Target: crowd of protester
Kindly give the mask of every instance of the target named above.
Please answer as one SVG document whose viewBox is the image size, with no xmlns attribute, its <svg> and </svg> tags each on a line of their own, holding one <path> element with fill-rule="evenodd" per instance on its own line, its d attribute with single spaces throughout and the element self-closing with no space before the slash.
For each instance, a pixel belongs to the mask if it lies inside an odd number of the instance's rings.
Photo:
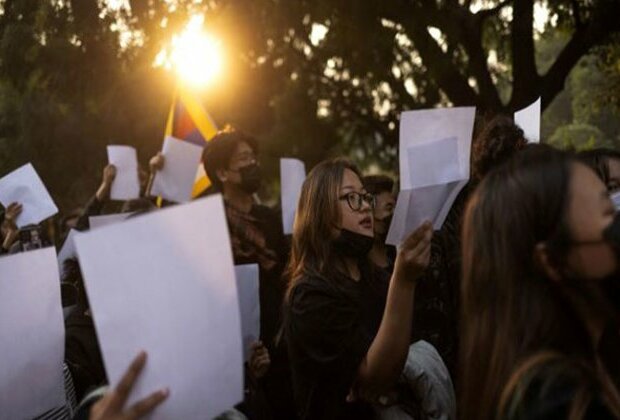
<svg viewBox="0 0 620 420">
<path fill-rule="evenodd" d="M 398 249 L 385 244 L 396 202 L 395 178 L 385 175 L 364 175 L 354 163 L 341 157 L 325 161 L 311 169 L 302 187 L 291 237 L 284 234 L 279 211 L 261 204 L 257 199 L 262 179 L 257 139 L 231 127 L 217 134 L 204 148 L 203 165 L 212 185 L 203 195 L 222 193 L 235 264 L 259 264 L 260 340 L 253 343 L 245 371 L 245 399 L 221 418 L 276 419 L 584 419 L 620 418 L 620 349 L 618 316 L 620 308 L 620 222 L 616 206 L 620 184 L 620 152 L 603 149 L 579 153 L 560 151 L 546 145 L 530 144 L 510 117 L 500 116 L 478 122 L 472 144 L 470 181 L 456 199 L 442 227 L 436 231 L 429 221 L 413 231 Z M 78 259 L 70 258 L 62 266 L 62 291 L 66 336 L 64 364 L 67 404 L 39 418 L 134 419 L 149 415 L 173 390 L 164 389 L 129 407 L 125 403 L 149 356 L 139 353 L 117 386 L 109 387 Z M 104 167 L 100 186 L 81 209 L 68 213 L 56 226 L 50 221 L 20 229 L 15 224 L 23 203 L 12 203 L 2 210 L 0 236 L 3 255 L 61 243 L 70 229 L 88 230 L 90 216 L 131 211 L 134 217 L 170 205 L 150 195 L 153 178 L 167 163 L 160 153 L 149 161 L 149 173 L 141 173 L 141 198 L 121 203 L 109 199 L 117 169 L 112 164 Z"/>
</svg>

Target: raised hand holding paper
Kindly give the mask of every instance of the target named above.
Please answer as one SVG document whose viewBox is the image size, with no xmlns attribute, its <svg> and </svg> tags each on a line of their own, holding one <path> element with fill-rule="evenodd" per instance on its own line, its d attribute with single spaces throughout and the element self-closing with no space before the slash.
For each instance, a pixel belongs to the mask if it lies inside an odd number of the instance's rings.
<svg viewBox="0 0 620 420">
<path fill-rule="evenodd" d="M 116 167 L 116 175 L 112 184 L 110 196 L 111 200 L 129 200 L 139 198 L 140 192 L 140 185 L 138 175 L 138 166 L 136 150 L 131 146 L 109 145 L 107 149 L 109 163 Z"/>
<path fill-rule="evenodd" d="M 245 362 L 249 360 L 251 344 L 259 339 L 260 335 L 260 311 L 259 288 L 259 269 L 258 264 L 235 265 L 235 271 L 239 301 L 241 318 L 241 327 L 244 358 Z"/>
<path fill-rule="evenodd" d="M 243 365 L 240 312 L 232 254 L 222 198 L 218 195 L 181 205 L 171 207 L 78 235 L 76 239 L 76 246 L 107 373 L 112 385 L 116 385 L 135 355 L 142 350 L 148 352 L 148 361 L 128 400 L 129 405 L 164 387 L 170 388 L 170 397 L 154 411 L 150 419 L 202 419 L 215 417 L 243 399 Z"/>
<path fill-rule="evenodd" d="M 22 211 L 17 217 L 16 224 L 19 228 L 31 224 L 36 224 L 56 214 L 58 210 L 47 190 L 32 165 L 29 163 L 4 176 L 0 181 L 0 201 L 6 209 L 13 202 L 20 203 L 23 207 Z"/>
<path fill-rule="evenodd" d="M 55 250 L 51 247 L 7 256 L 0 258 L 0 352 L 2 359 L 0 366 L 0 419 L 18 419 L 33 418 L 51 409 L 64 405 L 65 395 L 62 366 L 64 351 L 64 327 L 61 303 L 59 277 Z"/>
<path fill-rule="evenodd" d="M 164 158 L 164 165 L 162 170 L 158 171 L 155 177 L 151 194 L 155 196 L 160 196 L 167 200 L 175 202 L 187 202 L 191 200 L 193 187 L 202 155 L 203 148 L 192 143 L 167 136 L 164 141 L 162 151 Z"/>
<path fill-rule="evenodd" d="M 284 158 L 280 160 L 281 190 L 282 216 L 284 234 L 288 235 L 292 233 L 293 223 L 302 186 L 306 176 L 305 167 L 304 163 L 298 159 Z"/>
<path fill-rule="evenodd" d="M 541 109 L 541 98 L 539 97 L 536 101 L 525 108 L 515 113 L 514 118 L 515 124 L 519 126 L 524 131 L 524 135 L 527 140 L 532 143 L 540 143 L 540 131 Z"/>
</svg>

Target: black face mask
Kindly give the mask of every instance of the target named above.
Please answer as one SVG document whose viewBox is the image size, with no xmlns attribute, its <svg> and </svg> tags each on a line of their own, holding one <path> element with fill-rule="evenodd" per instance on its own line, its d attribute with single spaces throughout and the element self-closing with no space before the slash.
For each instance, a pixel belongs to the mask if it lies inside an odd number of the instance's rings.
<svg viewBox="0 0 620 420">
<path fill-rule="evenodd" d="M 333 240 L 333 245 L 335 252 L 342 256 L 352 258 L 360 259 L 365 258 L 372 248 L 374 241 L 373 237 L 360 234 L 343 228 L 341 229 L 340 234 L 337 238 Z"/>
<path fill-rule="evenodd" d="M 238 170 L 240 174 L 241 178 L 241 182 L 240 186 L 246 193 L 251 194 L 257 192 L 260 187 L 261 183 L 262 174 L 259 165 L 254 163 L 243 167 Z"/>
</svg>

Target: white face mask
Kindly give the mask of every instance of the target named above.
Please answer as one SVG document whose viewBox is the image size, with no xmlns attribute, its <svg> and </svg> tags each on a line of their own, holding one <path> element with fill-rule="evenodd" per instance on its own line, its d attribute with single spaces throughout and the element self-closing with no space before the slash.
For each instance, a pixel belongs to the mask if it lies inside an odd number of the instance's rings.
<svg viewBox="0 0 620 420">
<path fill-rule="evenodd" d="M 610 197 L 612 201 L 617 212 L 620 212 L 620 191 L 616 191 L 618 192 L 613 193 Z"/>
</svg>

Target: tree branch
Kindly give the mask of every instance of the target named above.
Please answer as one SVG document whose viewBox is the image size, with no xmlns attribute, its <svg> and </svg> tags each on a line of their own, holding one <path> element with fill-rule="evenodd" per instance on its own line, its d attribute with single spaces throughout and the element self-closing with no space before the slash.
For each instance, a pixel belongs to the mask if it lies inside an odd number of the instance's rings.
<svg viewBox="0 0 620 420">
<path fill-rule="evenodd" d="M 542 104 L 543 110 L 563 88 L 565 79 L 579 59 L 593 47 L 601 44 L 606 41 L 611 33 L 620 31 L 620 20 L 616 17 L 620 15 L 620 0 L 602 0 L 598 3 L 591 19 L 581 27 L 576 29 L 571 39 L 561 52 L 547 73 L 543 76 L 541 86 Z M 511 100 L 513 110 L 517 104 Z"/>
<path fill-rule="evenodd" d="M 571 0 L 571 2 L 573 17 L 575 22 L 575 26 L 576 28 L 580 28 L 584 25 L 581 19 L 580 8 L 578 1 L 579 0 Z"/>
<path fill-rule="evenodd" d="M 511 101 L 521 104 L 530 100 L 528 93 L 529 89 L 533 86 L 538 87 L 540 80 L 537 70 L 535 60 L 535 53 L 533 27 L 533 0 L 520 0 L 514 3 L 512 25 L 511 42 L 513 74 L 513 92 Z"/>
<path fill-rule="evenodd" d="M 415 6 L 407 16 L 398 15 L 390 17 L 401 24 L 417 50 L 425 67 L 429 70 L 437 84 L 446 94 L 451 101 L 460 105 L 473 105 L 478 103 L 478 95 L 468 83 L 466 77 L 458 71 L 458 67 L 453 62 L 450 56 L 443 52 L 433 37 L 429 33 L 426 27 L 431 26 L 443 27 L 439 17 L 441 12 L 427 7 Z"/>
</svg>

